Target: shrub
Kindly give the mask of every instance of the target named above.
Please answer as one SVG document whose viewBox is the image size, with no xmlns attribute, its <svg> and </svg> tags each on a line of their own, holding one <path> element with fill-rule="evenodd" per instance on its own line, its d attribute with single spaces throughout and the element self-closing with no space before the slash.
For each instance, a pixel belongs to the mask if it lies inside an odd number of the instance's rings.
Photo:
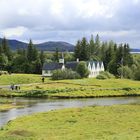
<svg viewBox="0 0 140 140">
<path fill-rule="evenodd" d="M 109 79 L 114 78 L 114 75 L 106 71 L 104 71 L 100 72 L 100 74 L 95 78 L 98 79 Z"/>
<path fill-rule="evenodd" d="M 119 76 L 121 76 L 121 74 L 122 74 L 124 78 L 131 79 L 132 77 L 132 71 L 128 66 L 125 66 L 121 67 L 117 69 Z"/>
<path fill-rule="evenodd" d="M 29 91 L 26 91 L 25 94 L 26 97 L 40 97 L 45 96 L 46 91 L 40 90 L 33 90 Z"/>
<path fill-rule="evenodd" d="M 53 71 L 52 78 L 53 80 L 57 80 L 68 79 L 79 79 L 80 77 L 80 76 L 77 72 L 73 71 L 70 69 L 66 69 L 64 70 L 57 70 Z"/>
<path fill-rule="evenodd" d="M 136 71 L 134 73 L 134 79 L 136 80 L 140 80 L 140 66 L 138 66 Z"/>
<path fill-rule="evenodd" d="M 101 80 L 106 79 L 108 78 L 104 75 L 101 74 L 97 76 L 96 79 L 103 79 Z"/>
<path fill-rule="evenodd" d="M 86 64 L 86 62 L 82 61 L 78 64 L 78 65 L 76 69 L 77 73 L 82 77 L 80 78 L 88 77 L 89 73 L 88 68 Z"/>
</svg>

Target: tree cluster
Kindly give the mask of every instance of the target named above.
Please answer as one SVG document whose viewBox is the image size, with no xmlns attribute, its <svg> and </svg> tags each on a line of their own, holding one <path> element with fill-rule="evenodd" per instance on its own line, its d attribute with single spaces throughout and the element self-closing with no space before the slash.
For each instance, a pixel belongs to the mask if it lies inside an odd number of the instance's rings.
<svg viewBox="0 0 140 140">
<path fill-rule="evenodd" d="M 0 66 L 1 70 L 6 70 L 11 73 L 11 72 L 22 73 L 31 73 L 40 74 L 42 70 L 42 66 L 45 60 L 44 52 L 43 51 L 39 52 L 33 44 L 31 39 L 26 49 L 17 49 L 17 51 L 13 52 L 10 49 L 6 40 L 6 38 L 3 38 L 3 39 L 0 46 Z"/>
<path fill-rule="evenodd" d="M 133 58 L 131 54 L 130 53 L 130 49 L 129 44 L 118 44 L 112 41 L 106 42 L 102 42 L 99 37 L 99 35 L 96 35 L 95 39 L 93 38 L 93 34 L 88 42 L 84 36 L 81 40 L 78 40 L 77 43 L 78 44 L 76 44 L 74 53 L 75 59 L 78 58 L 82 61 L 92 61 L 90 60 L 97 61 L 103 61 L 105 69 L 106 70 L 115 75 L 115 76 L 119 76 L 119 77 L 125 73 L 120 72 L 120 69 L 122 69 L 122 67 L 126 67 L 131 68 L 134 62 L 133 63 Z"/>
</svg>

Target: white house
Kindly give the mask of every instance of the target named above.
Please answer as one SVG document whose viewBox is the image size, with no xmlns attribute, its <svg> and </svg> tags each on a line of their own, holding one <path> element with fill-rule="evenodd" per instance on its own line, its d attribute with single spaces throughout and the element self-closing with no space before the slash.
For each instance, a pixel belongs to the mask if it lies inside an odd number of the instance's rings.
<svg viewBox="0 0 140 140">
<path fill-rule="evenodd" d="M 43 65 L 42 72 L 42 76 L 48 76 L 48 77 L 52 76 L 52 71 L 59 69 L 63 69 L 61 70 L 65 69 L 64 60 L 60 59 L 59 62 L 58 64 L 58 62 L 46 63 Z"/>
<path fill-rule="evenodd" d="M 98 75 L 100 75 L 98 74 L 102 71 L 104 71 L 104 66 L 103 62 L 95 61 L 90 61 L 88 62 L 87 63 L 88 69 L 90 73 L 89 72 L 89 77 L 96 77 Z"/>
<path fill-rule="evenodd" d="M 64 59 L 60 59 L 58 64 L 58 61 L 57 63 L 51 62 L 53 63 L 47 63 L 43 65 L 42 72 L 42 76 L 52 76 L 52 71 L 59 69 L 63 69 L 62 70 L 66 68 L 69 69 L 73 69 L 71 70 L 75 71 L 77 66 L 79 62 L 78 58 L 77 61 L 73 61 L 64 63 Z M 90 61 L 86 62 L 89 72 L 89 77 L 95 77 L 102 71 L 104 71 L 104 66 L 103 62 L 95 61 Z"/>
</svg>

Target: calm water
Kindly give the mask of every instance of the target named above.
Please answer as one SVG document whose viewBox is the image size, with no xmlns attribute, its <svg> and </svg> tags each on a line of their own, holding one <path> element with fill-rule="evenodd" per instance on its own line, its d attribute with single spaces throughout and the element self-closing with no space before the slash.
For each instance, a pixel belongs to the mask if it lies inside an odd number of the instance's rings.
<svg viewBox="0 0 140 140">
<path fill-rule="evenodd" d="M 28 115 L 37 112 L 41 112 L 53 110 L 58 109 L 68 108 L 75 107 L 92 106 L 108 106 L 118 104 L 129 104 L 133 103 L 136 104 L 140 103 L 140 97 L 120 97 L 118 98 L 103 98 L 85 99 L 69 99 L 71 100 L 65 99 L 57 99 L 53 100 L 47 99 L 31 99 L 23 98 L 13 98 L 14 103 L 17 104 L 21 105 L 21 103 L 24 107 L 25 108 L 16 109 L 12 109 L 4 112 L 0 112 L 0 126 L 4 125 L 5 124 L 10 120 L 17 118 L 19 116 Z"/>
</svg>

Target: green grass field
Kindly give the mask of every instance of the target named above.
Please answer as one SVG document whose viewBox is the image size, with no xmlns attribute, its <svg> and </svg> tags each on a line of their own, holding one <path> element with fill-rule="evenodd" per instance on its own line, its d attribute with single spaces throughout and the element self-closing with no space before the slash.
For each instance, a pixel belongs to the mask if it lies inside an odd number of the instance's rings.
<svg viewBox="0 0 140 140">
<path fill-rule="evenodd" d="M 140 140 L 140 105 L 118 105 L 116 106 L 107 106 L 89 107 L 73 109 L 67 109 L 35 114 L 34 115 L 21 117 L 15 120 L 10 122 L 0 130 L 0 139 L 5 140 L 31 140 L 29 139 L 36 140 Z"/>
<path fill-rule="evenodd" d="M 26 84 L 33 83 L 37 83 L 41 82 L 41 75 L 29 74 L 13 74 L 9 75 L 1 75 L 0 78 L 0 85 L 4 85 L 19 84 Z"/>
<path fill-rule="evenodd" d="M 10 80 L 10 76 L 16 84 L 22 83 L 27 84 L 31 83 L 29 84 L 31 85 L 21 85 L 21 90 L 19 91 L 12 91 L 8 89 L 1 89 L 0 92 L 0 96 L 6 97 L 6 96 L 10 97 L 12 96 L 31 97 L 39 97 L 58 98 L 71 98 L 98 97 L 107 97 L 114 96 L 112 97 L 119 96 L 139 96 L 140 94 L 140 81 L 136 81 L 125 79 L 115 79 L 99 80 L 94 78 L 90 78 L 71 80 L 65 80 L 53 81 L 48 78 L 45 78 L 45 82 L 43 85 L 41 82 L 41 78 L 39 75 L 35 75 L 19 74 L 20 75 L 15 75 L 3 76 L 3 80 L 4 79 L 7 79 L 7 83 L 8 81 L 8 77 Z M 4 80 L 2 84 L 6 83 L 6 81 Z M 2 79 L 0 79 L 1 83 Z"/>
</svg>

